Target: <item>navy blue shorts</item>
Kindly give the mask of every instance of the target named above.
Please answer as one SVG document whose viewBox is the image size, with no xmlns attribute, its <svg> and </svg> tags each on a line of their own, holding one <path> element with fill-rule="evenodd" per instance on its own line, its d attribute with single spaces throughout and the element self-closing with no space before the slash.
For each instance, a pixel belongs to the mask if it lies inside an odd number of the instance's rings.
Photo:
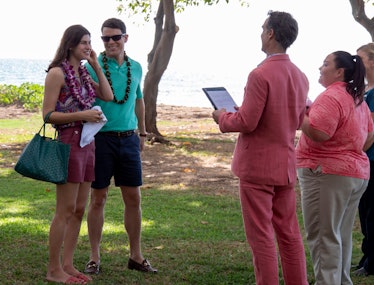
<svg viewBox="0 0 374 285">
<path fill-rule="evenodd" d="M 136 187 L 142 185 L 142 169 L 140 151 L 140 140 L 137 134 L 133 133 L 128 136 L 116 136 L 107 132 L 99 132 L 95 137 L 95 143 L 96 147 L 95 154 L 96 158 L 95 165 L 95 180 L 92 184 L 92 188 L 99 189 L 105 188 L 109 186 L 112 177 L 114 177 L 115 186 L 125 186 Z"/>
</svg>

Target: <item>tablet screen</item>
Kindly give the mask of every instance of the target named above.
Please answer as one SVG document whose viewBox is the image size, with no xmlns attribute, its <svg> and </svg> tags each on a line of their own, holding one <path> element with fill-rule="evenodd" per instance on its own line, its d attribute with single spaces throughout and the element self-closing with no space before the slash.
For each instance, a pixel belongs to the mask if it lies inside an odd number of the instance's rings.
<svg viewBox="0 0 374 285">
<path fill-rule="evenodd" d="M 214 109 L 218 109 L 225 108 L 227 112 L 236 112 L 236 111 L 233 106 L 237 106 L 235 102 L 231 96 L 228 92 L 224 87 L 210 87 L 208 88 L 202 88 L 204 92 L 210 101 L 214 108 Z"/>
</svg>

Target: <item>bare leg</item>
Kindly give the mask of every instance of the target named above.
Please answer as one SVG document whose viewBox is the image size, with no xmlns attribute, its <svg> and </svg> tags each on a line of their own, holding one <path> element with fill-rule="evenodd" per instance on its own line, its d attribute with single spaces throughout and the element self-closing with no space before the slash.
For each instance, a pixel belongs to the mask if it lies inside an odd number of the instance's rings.
<svg viewBox="0 0 374 285">
<path fill-rule="evenodd" d="M 130 258 L 135 261 L 139 263 L 143 262 L 144 258 L 141 251 L 141 228 L 142 216 L 140 202 L 141 200 L 140 187 L 133 187 L 121 186 L 121 191 L 124 203 L 125 203 L 124 218 L 124 224 L 129 238 L 130 248 Z"/>
<path fill-rule="evenodd" d="M 74 254 L 78 240 L 79 234 L 84 213 L 87 201 L 90 188 L 91 182 L 84 182 L 79 185 L 79 191 L 76 202 L 76 207 L 74 212 L 67 226 L 67 233 L 64 240 L 63 263 L 63 267 L 64 271 L 74 276 L 76 276 L 80 273 L 74 266 L 73 260 Z M 89 280 L 92 280 L 91 276 L 86 278 Z"/>
<path fill-rule="evenodd" d="M 92 189 L 87 218 L 89 236 L 91 248 L 90 261 L 94 261 L 98 264 L 100 261 L 100 244 L 102 235 L 102 231 L 104 222 L 104 209 L 108 193 L 108 187 L 101 189 Z"/>
<path fill-rule="evenodd" d="M 49 263 L 48 263 L 46 279 L 49 281 L 58 282 L 64 282 L 71 276 L 63 270 L 60 260 L 60 255 L 65 235 L 69 221 L 70 220 L 75 209 L 75 202 L 77 197 L 78 189 L 78 184 L 69 183 L 61 185 L 57 185 L 56 190 L 56 209 L 54 217 L 51 223 L 49 235 Z"/>
</svg>

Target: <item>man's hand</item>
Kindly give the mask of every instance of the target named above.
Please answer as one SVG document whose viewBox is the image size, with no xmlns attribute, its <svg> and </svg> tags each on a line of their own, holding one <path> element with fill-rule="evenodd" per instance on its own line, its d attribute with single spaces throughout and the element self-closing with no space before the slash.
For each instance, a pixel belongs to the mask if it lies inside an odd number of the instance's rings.
<svg viewBox="0 0 374 285">
<path fill-rule="evenodd" d="M 219 110 L 215 110 L 212 114 L 212 116 L 214 120 L 218 125 L 219 122 L 219 118 L 221 114 L 226 112 L 226 110 L 227 109 L 223 108 Z"/>
</svg>

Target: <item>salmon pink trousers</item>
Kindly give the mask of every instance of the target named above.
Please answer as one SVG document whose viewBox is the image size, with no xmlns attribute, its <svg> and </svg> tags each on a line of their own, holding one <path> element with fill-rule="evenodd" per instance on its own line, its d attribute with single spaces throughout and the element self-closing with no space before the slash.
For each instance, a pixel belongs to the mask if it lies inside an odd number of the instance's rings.
<svg viewBox="0 0 374 285">
<path fill-rule="evenodd" d="M 279 284 L 278 247 L 283 277 L 286 285 L 308 285 L 306 269 L 306 261 L 303 240 L 301 235 L 296 212 L 296 195 L 293 183 L 285 186 L 260 185 L 251 183 L 240 179 L 240 197 L 244 226 L 246 237 L 252 252 L 254 266 L 257 285 L 275 285 Z"/>
</svg>

